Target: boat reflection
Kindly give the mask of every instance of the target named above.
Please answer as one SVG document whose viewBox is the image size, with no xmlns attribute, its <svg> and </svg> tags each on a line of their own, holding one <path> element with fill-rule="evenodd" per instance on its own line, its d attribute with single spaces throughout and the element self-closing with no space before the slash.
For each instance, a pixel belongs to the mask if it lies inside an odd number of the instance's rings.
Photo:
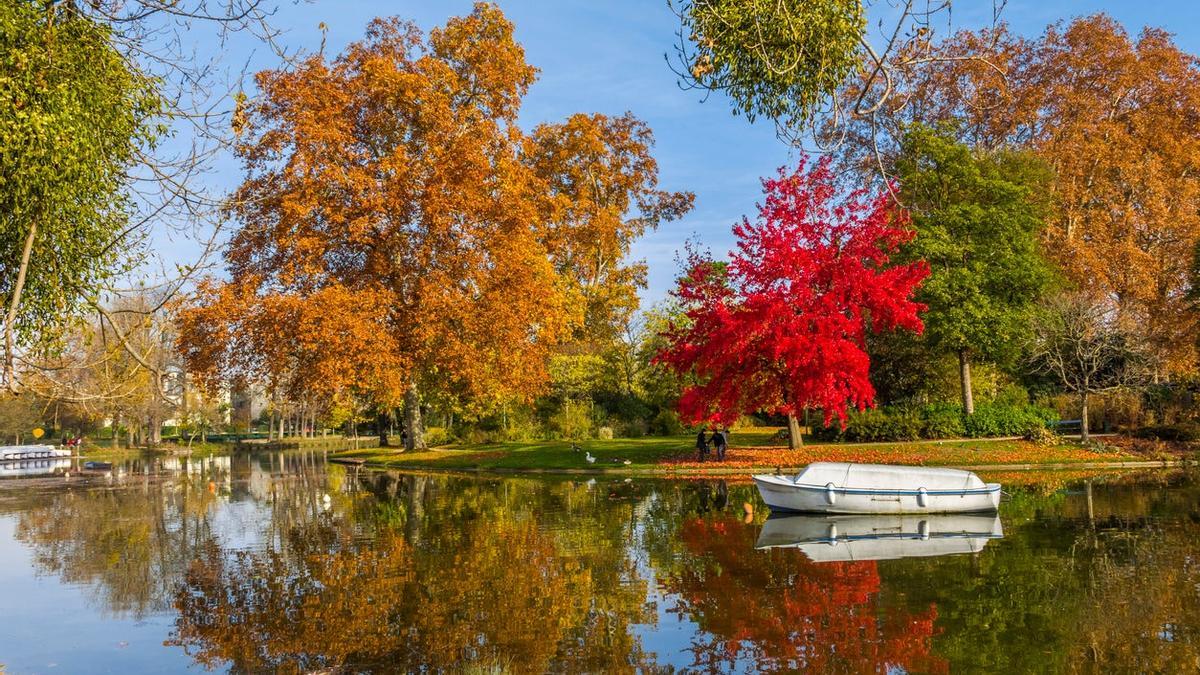
<svg viewBox="0 0 1200 675">
<path fill-rule="evenodd" d="M 999 517 L 994 514 L 924 514 L 920 515 L 855 515 L 835 516 L 793 515 L 771 516 L 765 522 L 756 543 L 756 549 L 783 548 L 797 548 L 815 562 L 883 560 L 910 557 L 927 557 L 980 552 L 989 540 L 1003 538 L 1003 531 Z"/>
<path fill-rule="evenodd" d="M 0 462 L 0 478 L 13 478 L 52 475 L 69 470 L 71 466 L 71 458 L 42 458 Z"/>
</svg>

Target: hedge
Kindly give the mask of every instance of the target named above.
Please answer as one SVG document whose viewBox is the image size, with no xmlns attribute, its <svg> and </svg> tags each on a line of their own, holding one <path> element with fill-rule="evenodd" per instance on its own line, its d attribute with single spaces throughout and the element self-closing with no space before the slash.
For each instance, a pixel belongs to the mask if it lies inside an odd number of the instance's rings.
<svg viewBox="0 0 1200 675">
<path fill-rule="evenodd" d="M 1145 427 L 1136 430 L 1132 433 L 1137 438 L 1190 443 L 1200 441 L 1200 424 L 1186 423 Z"/>
<path fill-rule="evenodd" d="M 1057 420 L 1057 414 L 1051 409 L 1030 405 L 980 404 L 972 415 L 964 416 L 960 407 L 955 405 L 938 404 L 916 407 L 887 406 L 850 413 L 844 430 L 835 421 L 832 426 L 817 430 L 814 434 L 820 441 L 873 442 L 906 441 L 922 439 L 973 438 L 1015 436 L 1024 436 L 1033 429 L 1046 427 Z"/>
</svg>

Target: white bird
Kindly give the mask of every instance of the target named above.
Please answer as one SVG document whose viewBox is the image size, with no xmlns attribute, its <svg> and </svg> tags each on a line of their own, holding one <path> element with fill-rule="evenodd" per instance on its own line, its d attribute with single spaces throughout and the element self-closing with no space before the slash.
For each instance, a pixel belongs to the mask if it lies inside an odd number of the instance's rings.
<svg viewBox="0 0 1200 675">
<path fill-rule="evenodd" d="M 625 459 L 627 460 L 623 460 L 623 464 L 625 465 L 629 465 L 631 464 L 631 460 Z"/>
<path fill-rule="evenodd" d="M 596 460 L 596 458 L 590 454 L 590 451 L 586 452 L 585 457 L 586 461 L 590 464 L 594 464 Z"/>
</svg>

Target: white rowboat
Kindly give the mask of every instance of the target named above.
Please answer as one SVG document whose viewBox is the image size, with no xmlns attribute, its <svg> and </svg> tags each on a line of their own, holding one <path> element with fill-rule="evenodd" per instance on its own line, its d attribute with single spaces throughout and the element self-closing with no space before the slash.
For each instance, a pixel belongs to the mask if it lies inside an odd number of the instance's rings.
<svg viewBox="0 0 1200 675">
<path fill-rule="evenodd" d="M 849 463 L 819 462 L 810 465 L 794 478 L 765 474 L 752 476 L 764 501 L 774 511 L 853 514 L 950 513 L 997 511 L 1002 487 L 994 483 L 985 484 L 972 472 L 954 469 Z"/>
<path fill-rule="evenodd" d="M 914 515 L 897 514 L 889 515 L 772 515 L 764 524 L 755 548 L 797 548 L 814 562 L 881 560 L 911 557 L 926 557 L 980 552 L 990 540 L 1003 538 L 1003 531 L 999 517 L 994 514 L 940 514 Z"/>
</svg>

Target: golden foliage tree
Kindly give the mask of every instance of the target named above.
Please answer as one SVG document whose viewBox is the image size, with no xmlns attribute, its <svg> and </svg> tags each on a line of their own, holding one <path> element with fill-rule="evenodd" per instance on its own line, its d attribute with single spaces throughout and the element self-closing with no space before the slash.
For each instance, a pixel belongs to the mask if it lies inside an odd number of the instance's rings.
<svg viewBox="0 0 1200 675">
<path fill-rule="evenodd" d="M 1196 361 L 1195 333 L 1200 326 L 1184 309 L 1190 253 L 1200 238 L 1200 60 L 1180 49 L 1164 30 L 1147 28 L 1134 38 L 1106 14 L 1050 26 L 1038 39 L 1017 38 L 1001 26 L 994 30 L 960 33 L 937 47 L 938 60 L 902 82 L 903 89 L 889 99 L 895 111 L 885 122 L 891 133 L 861 123 L 852 133 L 858 141 L 844 146 L 873 169 L 875 144 L 883 142 L 885 156 L 896 148 L 883 139 L 900 139 L 907 123 L 953 121 L 963 140 L 983 150 L 1011 146 L 1033 149 L 1057 174 L 1051 186 L 1052 207 L 1044 235 L 1047 252 L 1080 290 L 1112 296 L 1125 316 L 1143 326 L 1162 375 L 1194 368 Z"/>
<path fill-rule="evenodd" d="M 649 130 L 633 117 L 574 116 L 563 125 L 544 125 L 528 136 L 517 125 L 518 106 L 536 75 L 500 9 L 481 2 L 468 16 L 452 19 L 425 38 L 413 25 L 394 18 L 373 20 L 365 38 L 331 61 L 317 54 L 292 69 L 261 72 L 256 78 L 262 96 L 247 107 L 239 149 L 248 176 L 234 197 L 232 211 L 240 223 L 226 254 L 229 281 L 202 284 L 196 303 L 184 311 L 182 344 L 191 368 L 214 379 L 264 381 L 270 389 L 340 398 L 365 397 L 384 408 L 404 403 L 410 448 L 422 446 L 421 400 L 433 397 L 485 409 L 512 400 L 527 400 L 545 385 L 547 360 L 557 344 L 582 334 L 588 317 L 605 318 L 627 312 L 643 270 L 621 264 L 632 240 L 649 226 L 684 213 L 692 196 L 658 191 Z"/>
<path fill-rule="evenodd" d="M 645 263 L 623 264 L 632 242 L 664 220 L 678 219 L 692 207 L 692 193 L 662 191 L 657 188 L 657 164 L 646 150 L 654 144 L 651 129 L 628 112 L 614 119 L 598 114 L 575 114 L 562 124 L 540 124 L 533 132 L 525 156 L 547 197 L 541 201 L 540 234 L 559 273 L 563 275 L 582 302 L 585 314 L 578 338 L 611 342 L 637 308 L 636 288 L 645 284 L 646 268 Z"/>
</svg>

